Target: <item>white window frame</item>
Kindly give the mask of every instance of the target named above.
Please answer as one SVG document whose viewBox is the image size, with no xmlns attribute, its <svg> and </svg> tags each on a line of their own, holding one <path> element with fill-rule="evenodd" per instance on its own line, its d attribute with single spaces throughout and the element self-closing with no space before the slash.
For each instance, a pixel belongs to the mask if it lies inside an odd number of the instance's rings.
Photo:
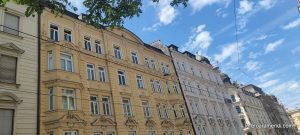
<svg viewBox="0 0 300 135">
<path fill-rule="evenodd" d="M 52 70 L 53 68 L 53 53 L 51 49 L 50 51 L 48 51 L 47 55 L 48 53 L 48 67 L 47 65 L 48 69 L 48 70 Z"/>
<path fill-rule="evenodd" d="M 94 66 L 95 68 L 94 64 L 87 64 L 87 79 L 90 80 L 95 80 L 95 71 Z M 89 67 L 90 66 L 92 67 Z"/>
<path fill-rule="evenodd" d="M 73 59 L 71 54 L 63 53 L 61 51 L 60 56 L 60 69 L 64 71 L 71 72 L 73 72 Z M 61 64 L 61 60 L 64 60 L 65 64 L 65 69 L 62 69 L 61 66 L 62 62 Z M 70 56 L 70 59 L 66 58 L 66 57 L 62 59 L 62 55 Z M 68 71 L 68 67 L 71 66 L 71 71 Z M 68 63 L 69 60 L 71 63 L 71 65 L 66 64 Z"/>
<path fill-rule="evenodd" d="M 162 92 L 162 88 L 159 80 L 157 80 L 156 83 L 157 87 L 157 91 L 161 93 Z"/>
<path fill-rule="evenodd" d="M 178 118 L 178 115 L 176 109 L 176 105 L 174 105 L 176 104 L 172 105 L 172 109 L 174 116 L 174 118 Z"/>
<path fill-rule="evenodd" d="M 150 81 L 151 88 L 154 93 L 156 90 L 156 88 L 155 83 L 156 83 L 152 78 Z"/>
<path fill-rule="evenodd" d="M 164 116 L 165 118 L 169 118 L 169 114 L 167 105 L 163 105 L 163 110 Z"/>
<path fill-rule="evenodd" d="M 64 29 L 64 39 L 65 41 L 72 42 L 73 38 L 72 40 L 72 31 L 69 29 Z M 69 33 L 68 34 L 68 32 L 69 32 Z"/>
<path fill-rule="evenodd" d="M 110 102 L 110 97 L 106 96 L 105 96 L 103 97 L 102 97 L 103 110 L 103 115 L 111 115 L 112 111 L 111 113 L 111 108 L 110 105 L 111 107 Z M 103 99 L 107 99 L 107 101 L 104 101 Z"/>
<path fill-rule="evenodd" d="M 96 53 L 101 54 L 105 53 L 103 51 L 103 46 L 101 45 L 101 41 L 100 40 L 96 40 L 95 43 Z"/>
<path fill-rule="evenodd" d="M 157 104 L 156 107 L 158 112 L 159 118 L 163 118 L 164 116 L 162 112 L 160 104 Z"/>
<path fill-rule="evenodd" d="M 91 38 L 87 36 L 84 36 L 84 46 L 85 50 L 90 51 L 92 51 Z"/>
<path fill-rule="evenodd" d="M 64 135 L 78 135 L 77 131 L 64 131 Z M 68 134 L 69 133 L 71 134 Z"/>
<path fill-rule="evenodd" d="M 131 103 L 130 99 L 124 98 L 123 100 L 122 98 L 123 110 L 124 114 L 126 117 L 130 117 L 133 116 Z M 124 103 L 124 101 L 129 101 L 126 103 Z"/>
<path fill-rule="evenodd" d="M 64 106 L 62 106 L 63 110 L 76 110 L 76 93 L 74 89 L 63 89 L 62 92 L 62 98 L 66 97 L 67 99 L 67 108 L 64 108 Z M 74 103 L 72 104 L 74 104 L 74 108 L 71 108 L 70 103 L 70 98 L 73 98 Z M 68 94 L 64 92 L 67 91 L 73 91 L 73 94 Z M 62 104 L 64 104 L 63 101 L 62 99 Z"/>
<path fill-rule="evenodd" d="M 167 80 L 166 83 L 166 89 L 169 95 L 171 93 L 170 86 Z"/>
<path fill-rule="evenodd" d="M 180 110 L 181 114 L 181 115 L 183 118 L 186 117 L 184 106 L 185 105 L 179 105 Z"/>
<path fill-rule="evenodd" d="M 90 98 L 90 104 L 91 114 L 95 115 L 99 115 L 100 113 L 100 111 L 98 98 L 99 97 L 91 95 Z M 91 99 L 92 97 L 96 99 L 96 101 L 94 101 Z"/>
<path fill-rule="evenodd" d="M 116 71 L 118 72 L 119 85 L 127 85 L 126 74 L 125 76 L 125 71 L 121 70 Z M 122 72 L 122 74 L 119 73 Z"/>
<path fill-rule="evenodd" d="M 144 117 L 149 118 L 147 117 L 151 117 L 151 113 L 149 103 L 148 101 L 142 101 L 142 106 L 144 114 Z"/>
<path fill-rule="evenodd" d="M 179 93 L 177 85 L 177 84 L 174 80 L 173 84 L 173 88 L 175 93 L 178 94 Z"/>
<path fill-rule="evenodd" d="M 106 73 L 106 69 L 103 67 L 99 66 L 98 68 L 99 74 L 99 81 L 102 82 L 107 82 Z"/>
<path fill-rule="evenodd" d="M 53 111 L 54 109 L 54 91 L 53 87 L 49 87 L 51 88 L 48 88 L 48 103 L 49 109 L 48 107 L 49 111 Z"/>
<path fill-rule="evenodd" d="M 139 64 L 138 55 L 136 52 L 131 52 L 132 63 L 133 62 L 135 64 Z"/>
<path fill-rule="evenodd" d="M 54 41 L 59 41 L 60 37 L 59 36 L 59 26 L 54 24 L 50 24 L 49 29 L 49 38 Z M 57 34 L 57 39 L 52 39 L 51 36 L 52 38 L 51 32 L 53 29 L 53 38 L 56 38 L 55 34 L 56 36 Z M 52 27 L 56 27 L 57 29 L 52 28 Z"/>
<path fill-rule="evenodd" d="M 123 59 L 122 58 L 121 48 L 118 46 L 113 46 L 114 50 L 114 54 L 115 58 L 119 59 Z"/>
<path fill-rule="evenodd" d="M 137 87 L 137 88 L 141 89 L 145 88 L 144 87 L 143 77 L 140 75 L 136 75 Z"/>
</svg>

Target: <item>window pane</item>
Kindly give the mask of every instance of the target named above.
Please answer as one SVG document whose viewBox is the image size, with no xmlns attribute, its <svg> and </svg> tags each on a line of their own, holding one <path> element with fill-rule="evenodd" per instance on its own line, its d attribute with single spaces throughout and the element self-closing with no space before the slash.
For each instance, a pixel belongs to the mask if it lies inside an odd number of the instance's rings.
<svg viewBox="0 0 300 135">
<path fill-rule="evenodd" d="M 6 32 L 11 33 L 9 34 L 19 35 L 19 17 L 11 14 L 5 13 L 4 20 L 4 26 L 6 26 L 2 29 Z"/>
<path fill-rule="evenodd" d="M 10 83 L 15 83 L 16 81 L 16 70 L 17 58 L 9 56 L 4 55 L 0 55 L 0 81 Z"/>
<path fill-rule="evenodd" d="M 0 109 L 0 134 L 3 135 L 12 135 L 13 126 L 11 125 L 13 125 L 13 121 L 14 115 L 13 116 L 14 111 L 10 109 Z"/>
</svg>

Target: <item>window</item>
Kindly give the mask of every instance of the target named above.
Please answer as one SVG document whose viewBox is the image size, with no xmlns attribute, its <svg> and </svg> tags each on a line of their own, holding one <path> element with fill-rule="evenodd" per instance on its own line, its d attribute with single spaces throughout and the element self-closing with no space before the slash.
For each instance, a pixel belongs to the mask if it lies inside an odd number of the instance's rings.
<svg viewBox="0 0 300 135">
<path fill-rule="evenodd" d="M 231 98 L 234 103 L 236 100 L 234 95 L 231 95 Z"/>
<path fill-rule="evenodd" d="M 163 73 L 166 73 L 166 71 L 164 63 L 161 63 L 161 69 Z"/>
<path fill-rule="evenodd" d="M 123 105 L 124 115 L 128 117 L 132 116 L 132 112 L 130 100 L 128 99 L 123 99 Z"/>
<path fill-rule="evenodd" d="M 105 68 L 101 67 L 98 67 L 99 72 L 100 82 L 106 82 L 106 73 Z"/>
<path fill-rule="evenodd" d="M 155 82 L 152 80 L 150 80 L 150 83 L 152 91 L 155 92 Z"/>
<path fill-rule="evenodd" d="M 191 68 L 192 75 L 196 75 L 195 74 L 193 67 L 191 67 Z"/>
<path fill-rule="evenodd" d="M 48 51 L 48 70 L 52 70 L 53 57 L 52 56 L 52 51 Z"/>
<path fill-rule="evenodd" d="M 132 60 L 132 61 L 134 64 L 138 64 L 138 57 L 136 53 L 135 52 L 131 52 Z"/>
<path fill-rule="evenodd" d="M 190 106 L 193 114 L 194 112 L 195 114 L 195 110 L 192 102 L 190 102 Z"/>
<path fill-rule="evenodd" d="M 182 67 L 184 71 L 186 71 L 184 63 L 182 63 Z"/>
<path fill-rule="evenodd" d="M 50 132 L 49 131 L 47 135 L 54 135 L 54 133 L 55 132 L 51 131 Z"/>
<path fill-rule="evenodd" d="M 148 135 L 156 135 L 155 131 L 148 131 Z"/>
<path fill-rule="evenodd" d="M 145 118 L 146 117 L 150 117 L 150 110 L 149 103 L 146 101 L 142 101 L 142 105 L 144 113 Z"/>
<path fill-rule="evenodd" d="M 65 89 L 65 91 L 64 89 L 62 95 L 63 109 L 68 110 L 73 110 L 77 109 L 75 107 L 75 91 L 73 90 L 69 90 Z"/>
<path fill-rule="evenodd" d="M 156 81 L 158 92 L 162 92 L 160 81 Z"/>
<path fill-rule="evenodd" d="M 171 90 L 170 92 L 170 87 L 168 81 L 166 81 L 166 89 L 169 94 L 170 94 Z"/>
<path fill-rule="evenodd" d="M 64 40 L 70 42 L 72 42 L 72 37 L 71 30 L 64 29 Z"/>
<path fill-rule="evenodd" d="M 59 39 L 59 37 L 58 26 L 54 25 L 50 25 L 50 39 L 54 41 L 58 41 Z"/>
<path fill-rule="evenodd" d="M 92 64 L 87 64 L 87 72 L 88 78 L 86 79 L 91 80 L 95 80 L 95 78 L 94 65 Z"/>
<path fill-rule="evenodd" d="M 119 70 L 118 72 L 119 84 L 120 85 L 126 85 L 126 79 L 124 71 Z"/>
<path fill-rule="evenodd" d="M 165 118 L 169 118 L 168 107 L 167 109 L 166 105 L 163 105 L 163 109 Z"/>
<path fill-rule="evenodd" d="M 53 111 L 54 107 L 54 106 L 53 102 L 54 98 L 53 88 L 48 88 L 48 93 L 49 99 L 48 97 L 49 107 L 49 111 Z"/>
<path fill-rule="evenodd" d="M 144 58 L 144 62 L 146 66 L 146 67 L 150 68 L 150 66 L 149 61 L 147 57 Z"/>
<path fill-rule="evenodd" d="M 115 58 L 120 59 L 121 59 L 121 52 L 120 47 L 116 46 L 114 46 L 114 50 Z"/>
<path fill-rule="evenodd" d="M 185 113 L 183 105 L 178 106 L 180 107 L 180 110 L 182 117 L 185 117 Z"/>
<path fill-rule="evenodd" d="M 73 70 L 72 56 L 70 55 L 61 53 L 60 56 L 60 64 L 61 70 L 68 71 L 68 72 L 72 72 Z"/>
<path fill-rule="evenodd" d="M 151 65 L 151 69 L 155 69 L 156 68 L 155 65 L 155 61 L 154 60 L 150 60 Z"/>
<path fill-rule="evenodd" d="M 176 82 L 173 82 L 173 86 L 174 92 L 178 94 L 178 91 Z"/>
<path fill-rule="evenodd" d="M 97 96 L 90 96 L 90 101 L 91 113 L 94 114 L 99 114 L 99 109 L 98 100 Z"/>
<path fill-rule="evenodd" d="M 169 66 L 170 65 L 166 65 L 166 73 L 170 74 L 171 72 Z"/>
<path fill-rule="evenodd" d="M 102 97 L 103 107 L 103 114 L 106 115 L 111 115 L 110 108 L 110 102 L 109 97 Z"/>
<path fill-rule="evenodd" d="M 195 106 L 198 114 L 199 112 L 200 114 L 200 109 L 197 102 L 195 102 Z"/>
<path fill-rule="evenodd" d="M 240 106 L 236 106 L 235 108 L 236 108 L 237 113 L 241 113 L 241 109 Z"/>
<path fill-rule="evenodd" d="M 64 131 L 64 135 L 78 135 L 77 132 L 78 131 Z"/>
<path fill-rule="evenodd" d="M 101 54 L 103 54 L 103 50 L 101 45 L 100 42 L 101 41 L 95 41 L 95 43 L 96 53 Z"/>
<path fill-rule="evenodd" d="M 138 75 L 136 77 L 137 83 L 137 87 L 141 89 L 145 87 L 144 86 L 142 76 Z"/>
<path fill-rule="evenodd" d="M 128 135 L 136 135 L 136 131 L 130 131 L 129 130 Z"/>
<path fill-rule="evenodd" d="M 174 114 L 175 119 L 176 118 L 178 118 L 176 110 L 176 106 L 175 103 L 172 107 L 172 110 Z"/>
<path fill-rule="evenodd" d="M 84 37 L 84 43 L 85 47 L 84 45 L 85 49 L 86 50 L 91 51 L 92 50 L 91 47 L 91 39 L 88 37 Z"/>
<path fill-rule="evenodd" d="M 11 33 L 9 34 L 19 35 L 19 26 L 20 18 L 17 16 L 7 13 L 5 13 L 4 20 L 4 25 L 5 27 L 3 28 L 4 32 Z"/>
<path fill-rule="evenodd" d="M 179 61 L 175 62 L 177 63 L 177 66 L 179 70 L 181 70 Z"/>
<path fill-rule="evenodd" d="M 17 63 L 17 59 L 18 58 L 9 56 L 1 54 L 0 55 L 0 80 L 1 82 L 12 83 L 16 83 L 16 77 Z"/>
<path fill-rule="evenodd" d="M 158 104 L 156 105 L 158 113 L 158 114 L 160 118 L 164 118 L 163 117 L 161 110 L 160 104 Z"/>
<path fill-rule="evenodd" d="M 103 132 L 94 132 L 93 135 L 103 135 Z"/>
<path fill-rule="evenodd" d="M 13 124 L 14 114 L 14 110 L 10 109 L 6 109 L 0 108 L 0 127 L 1 135 L 12 135 L 13 133 Z"/>
</svg>

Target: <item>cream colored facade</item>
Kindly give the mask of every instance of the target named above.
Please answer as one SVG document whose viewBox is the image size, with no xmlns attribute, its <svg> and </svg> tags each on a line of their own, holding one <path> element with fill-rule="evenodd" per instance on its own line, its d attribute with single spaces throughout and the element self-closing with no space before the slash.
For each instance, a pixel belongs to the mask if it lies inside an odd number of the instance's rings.
<svg viewBox="0 0 300 135">
<path fill-rule="evenodd" d="M 27 7 L 8 2 L 6 6 L 7 10 L 0 6 L 0 134 L 9 135 L 36 135 L 37 117 L 37 91 L 38 51 L 37 28 L 38 22 L 37 17 L 26 17 L 24 13 Z"/>
<path fill-rule="evenodd" d="M 175 45 L 170 45 L 168 48 L 161 43 L 160 41 L 152 42 L 152 45 L 157 47 L 167 54 L 172 56 L 177 73 L 180 80 L 181 85 L 188 107 L 189 112 L 192 118 L 193 123 L 196 130 L 196 135 L 240 135 L 242 131 L 236 114 L 232 108 L 230 103 L 225 103 L 226 95 L 226 90 L 219 75 L 219 71 L 215 69 L 210 65 L 208 60 L 197 60 L 195 56 L 188 52 L 181 53 Z"/>
<path fill-rule="evenodd" d="M 269 118 L 267 113 L 264 108 L 260 100 L 252 93 L 248 91 L 242 89 L 238 86 L 234 84 L 231 84 L 230 80 L 224 82 L 227 89 L 227 94 L 230 95 L 233 106 L 231 106 L 235 109 L 239 116 L 243 129 L 245 135 L 276 135 L 275 130 L 274 132 L 274 127 L 266 127 L 268 126 L 272 126 L 272 124 Z M 222 77 L 224 79 L 229 79 L 228 75 L 223 74 Z"/>
<path fill-rule="evenodd" d="M 300 135 L 300 109 L 296 109 L 294 110 L 288 111 L 288 114 L 290 118 L 292 121 L 293 125 L 295 128 L 298 135 Z"/>
<path fill-rule="evenodd" d="M 79 20 L 77 15 L 68 12 L 62 17 L 56 17 L 47 10 L 45 10 L 41 17 L 41 33 L 44 40 L 42 40 L 41 86 L 41 135 L 49 134 L 54 135 L 145 135 L 192 135 L 193 131 L 191 123 L 186 111 L 182 94 L 181 93 L 170 57 L 165 55 L 157 49 L 149 45 L 145 44 L 135 35 L 126 29 L 110 31 L 102 29 L 97 29 Z"/>
</svg>

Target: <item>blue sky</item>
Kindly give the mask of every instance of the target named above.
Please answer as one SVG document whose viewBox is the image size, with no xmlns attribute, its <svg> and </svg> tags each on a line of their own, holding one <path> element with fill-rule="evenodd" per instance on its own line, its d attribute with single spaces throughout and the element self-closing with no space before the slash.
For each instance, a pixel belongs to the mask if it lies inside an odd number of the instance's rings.
<svg viewBox="0 0 300 135">
<path fill-rule="evenodd" d="M 125 27 L 132 31 L 142 39 L 145 43 L 150 43 L 156 40 L 161 40 L 165 45 L 175 44 L 183 51 L 187 50 L 191 52 L 201 54 L 207 56 L 215 66 L 219 66 L 221 70 L 229 75 L 233 80 L 237 80 L 240 83 L 247 84 L 251 83 L 262 87 L 266 93 L 275 94 L 286 107 L 291 108 L 300 107 L 300 14 L 297 10 L 297 0 L 236 0 L 236 5 L 237 29 L 239 45 L 237 46 L 235 35 L 234 0 L 189 0 L 189 4 L 187 8 L 179 7 L 172 7 L 167 3 L 171 0 L 163 0 L 158 4 L 152 3 L 151 0 L 143 0 L 142 14 L 138 17 L 125 21 Z M 80 5 L 80 1 L 75 0 L 74 5 Z"/>
</svg>

